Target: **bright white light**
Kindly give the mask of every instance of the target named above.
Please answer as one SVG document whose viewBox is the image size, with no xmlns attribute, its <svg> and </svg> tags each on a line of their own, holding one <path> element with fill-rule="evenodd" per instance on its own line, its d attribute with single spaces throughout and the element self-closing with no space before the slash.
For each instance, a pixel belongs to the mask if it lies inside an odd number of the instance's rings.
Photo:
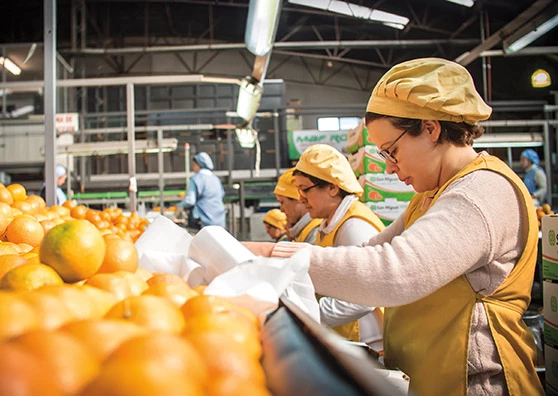
<svg viewBox="0 0 558 396">
<path fill-rule="evenodd" d="M 457 4 L 467 7 L 472 7 L 474 4 L 474 0 L 446 0 L 448 1 Z"/>
<path fill-rule="evenodd" d="M 540 69 L 538 69 L 532 74 L 531 79 L 532 86 L 535 88 L 543 88 L 547 87 L 551 85 L 551 79 L 549 74 L 546 70 Z"/>
<path fill-rule="evenodd" d="M 240 145 L 243 148 L 253 148 L 256 144 L 256 140 L 258 139 L 258 135 L 257 131 L 250 127 L 244 128 L 235 128 L 235 132 Z"/>
<path fill-rule="evenodd" d="M 558 25 L 558 15 L 557 15 L 542 24 L 534 30 L 530 32 L 513 43 L 507 47 L 506 52 L 517 52 L 548 32 Z"/>
<path fill-rule="evenodd" d="M 369 18 L 371 20 L 382 22 L 399 24 L 406 25 L 409 21 L 409 19 L 405 17 L 378 10 L 373 10 Z"/>
<path fill-rule="evenodd" d="M 8 58 L 0 57 L 0 65 L 4 66 L 6 70 L 7 70 L 12 74 L 17 76 L 21 74 L 21 69 L 14 63 Z"/>
<path fill-rule="evenodd" d="M 409 22 L 408 18 L 394 14 L 346 2 L 347 1 L 331 0 L 289 0 L 289 3 L 316 8 L 333 12 L 348 16 L 380 22 L 387 26 L 398 29 L 402 29 Z"/>
</svg>

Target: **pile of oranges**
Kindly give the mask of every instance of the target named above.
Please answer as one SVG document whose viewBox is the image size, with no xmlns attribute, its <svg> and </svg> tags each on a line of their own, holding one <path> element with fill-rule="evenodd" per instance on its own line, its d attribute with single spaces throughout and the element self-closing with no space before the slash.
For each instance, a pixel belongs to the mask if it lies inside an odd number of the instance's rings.
<svg viewBox="0 0 558 396">
<path fill-rule="evenodd" d="M 268 395 L 263 370 L 260 364 L 261 350 L 259 322 L 254 314 L 224 298 L 203 294 L 204 286 L 193 288 L 178 275 L 152 273 L 138 267 L 138 255 L 134 243 L 148 223 L 137 215 L 124 216 L 120 209 L 93 210 L 69 201 L 61 206 L 47 207 L 41 197 L 27 194 L 23 186 L 17 185 L 0 186 L 0 394 L 17 395 Z"/>
</svg>

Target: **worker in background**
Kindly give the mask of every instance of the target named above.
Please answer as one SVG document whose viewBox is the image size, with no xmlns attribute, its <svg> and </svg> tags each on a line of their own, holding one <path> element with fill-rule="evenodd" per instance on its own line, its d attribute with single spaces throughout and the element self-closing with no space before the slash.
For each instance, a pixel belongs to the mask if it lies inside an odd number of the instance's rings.
<svg viewBox="0 0 558 396">
<path fill-rule="evenodd" d="M 192 170 L 194 174 L 190 179 L 187 192 L 184 198 L 178 204 L 179 207 L 190 210 L 188 218 L 188 226 L 194 230 L 198 230 L 205 226 L 214 225 L 225 228 L 226 214 L 223 202 L 224 194 L 224 190 L 221 181 L 212 171 L 215 168 L 213 162 L 208 154 L 203 151 L 193 157 L 192 166 Z"/>
<path fill-rule="evenodd" d="M 359 200 L 363 190 L 344 155 L 330 145 L 319 144 L 308 147 L 301 156 L 293 173 L 301 201 L 312 218 L 322 218 L 315 245 L 326 247 L 362 245 L 385 228 L 380 219 Z M 340 335 L 352 341 L 363 342 L 379 353 L 383 350 L 382 339 L 383 313 L 381 309 L 370 306 L 355 304 L 318 294 L 321 322 L 327 326 L 331 327 Z"/>
<path fill-rule="evenodd" d="M 295 168 L 291 168 L 280 176 L 274 191 L 277 200 L 280 204 L 280 209 L 286 215 L 287 221 L 287 234 L 290 240 L 315 244 L 318 229 L 323 219 L 312 219 L 303 203 L 299 201 L 299 195 L 293 174 Z"/>
<path fill-rule="evenodd" d="M 55 167 L 56 187 L 56 205 L 61 205 L 67 201 L 67 197 L 62 188 L 61 187 L 65 182 L 67 178 L 67 172 L 65 167 L 61 165 L 57 164 Z M 43 184 L 38 194 L 46 201 L 46 183 Z"/>
<path fill-rule="evenodd" d="M 522 319 L 530 302 L 539 233 L 536 213 L 530 194 L 522 180 L 501 160 L 484 152 L 476 152 L 472 143 L 485 132 L 479 122 L 489 118 L 492 110 L 481 98 L 467 69 L 454 62 L 437 58 L 425 58 L 407 61 L 394 66 L 381 77 L 372 92 L 365 114 L 367 128 L 380 156 L 386 161 L 386 171 L 413 187 L 416 192 L 407 209 L 382 232 L 360 247 L 323 248 L 302 243 L 244 243 L 253 253 L 264 256 L 289 257 L 302 248 L 310 252 L 309 274 L 317 291 L 356 303 L 385 306 L 384 362 L 387 368 L 397 367 L 410 377 L 409 393 L 420 395 L 544 395 L 535 366 L 537 351 L 532 334 Z"/>
<path fill-rule="evenodd" d="M 267 233 L 275 242 L 288 241 L 286 226 L 287 226 L 287 216 L 281 210 L 277 209 L 270 209 L 266 214 L 263 220 L 265 228 Z"/>
<path fill-rule="evenodd" d="M 520 160 L 520 164 L 526 173 L 523 180 L 535 202 L 535 206 L 539 206 L 546 202 L 547 188 L 547 180 L 546 175 L 540 164 L 540 159 L 536 151 L 532 149 L 526 149 L 521 153 Z"/>
</svg>

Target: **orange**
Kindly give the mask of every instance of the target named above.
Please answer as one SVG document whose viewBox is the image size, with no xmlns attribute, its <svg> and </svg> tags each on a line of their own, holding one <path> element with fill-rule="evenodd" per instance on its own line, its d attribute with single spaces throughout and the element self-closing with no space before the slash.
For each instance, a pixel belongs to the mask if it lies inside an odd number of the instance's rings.
<svg viewBox="0 0 558 396">
<path fill-rule="evenodd" d="M 0 346 L 0 376 L 0 394 L 14 396 L 29 396 L 33 395 L 50 396 L 63 396 L 62 390 L 55 380 L 51 369 L 45 368 L 42 360 L 26 350 L 22 347 L 8 343 L 2 343 Z"/>
<path fill-rule="evenodd" d="M 213 379 L 209 384 L 206 393 L 209 396 L 243 396 L 247 395 L 254 396 L 271 396 L 271 394 L 265 385 L 257 384 L 245 379 L 240 379 L 235 376 L 229 375 L 225 375 Z"/>
<path fill-rule="evenodd" d="M 0 241 L 0 255 L 9 254 L 17 254 L 21 252 L 21 248 L 16 244 L 11 242 L 4 242 Z"/>
<path fill-rule="evenodd" d="M 43 240 L 44 236 L 44 230 L 40 223 L 33 218 L 25 215 L 15 218 L 8 226 L 4 235 L 9 242 L 18 243 L 26 243 L 34 247 L 39 246 Z"/>
<path fill-rule="evenodd" d="M 172 373 L 168 373 L 164 367 L 160 367 L 150 362 L 128 362 L 126 363 L 116 363 L 103 365 L 100 373 L 84 390 L 80 396 L 127 396 L 131 395 L 138 396 L 174 396 L 178 395 L 199 396 L 205 395 L 202 390 L 195 382 L 181 374 Z"/>
<path fill-rule="evenodd" d="M 65 306 L 71 313 L 75 319 L 85 319 L 100 318 L 100 309 L 97 305 L 96 301 L 89 295 L 77 286 L 63 284 L 61 285 L 48 286 L 35 290 L 34 293 L 45 294 L 56 297 L 61 305 Z"/>
<path fill-rule="evenodd" d="M 102 220 L 99 211 L 94 209 L 88 209 L 86 210 L 85 219 L 87 220 L 94 224 L 95 224 L 101 221 Z"/>
<path fill-rule="evenodd" d="M 19 336 L 9 342 L 21 347 L 39 357 L 45 362 L 45 366 L 51 368 L 53 376 L 66 394 L 76 394 L 89 382 L 95 377 L 99 370 L 99 363 L 89 349 L 78 340 L 69 335 L 62 332 L 43 330 L 36 330 Z"/>
<path fill-rule="evenodd" d="M 186 286 L 185 287 L 177 284 L 170 284 L 158 283 L 160 284 L 155 284 L 149 287 L 143 294 L 147 294 L 159 296 L 164 297 L 168 299 L 174 304 L 179 307 L 181 307 L 188 300 L 193 297 L 199 295 L 194 290 Z"/>
<path fill-rule="evenodd" d="M 4 255 L 0 255 L 0 281 L 4 275 L 12 269 L 28 262 L 28 260 L 18 254 L 6 254 Z"/>
<path fill-rule="evenodd" d="M 104 258 L 105 250 L 105 242 L 101 234 L 97 228 L 89 222 L 85 220 L 72 220 L 56 226 L 49 231 L 45 237 L 40 249 L 40 261 L 51 266 L 57 271 L 66 282 L 73 283 L 89 277 L 96 273 L 101 266 Z"/>
<path fill-rule="evenodd" d="M 153 275 L 151 272 L 143 268 L 139 267 L 138 267 L 136 271 L 136 274 L 140 276 L 142 279 L 146 281 L 152 277 Z"/>
<path fill-rule="evenodd" d="M 3 202 L 0 202 L 0 235 L 3 235 L 8 225 L 12 222 L 13 218 L 13 215 L 11 207 L 7 204 Z"/>
<path fill-rule="evenodd" d="M 84 293 L 84 294 L 94 305 L 94 309 L 91 313 L 91 318 L 103 318 L 106 314 L 119 300 L 111 293 L 105 290 L 104 290 L 85 284 L 82 285 L 73 285 L 73 287 Z"/>
<path fill-rule="evenodd" d="M 207 369 L 202 362 L 202 358 L 194 346 L 187 340 L 177 335 L 155 332 L 148 334 L 139 336 L 128 340 L 122 343 L 107 359 L 106 364 L 138 362 L 149 362 L 165 369 L 169 374 L 172 373 L 180 374 L 194 381 L 202 387 L 208 379 Z"/>
<path fill-rule="evenodd" d="M 20 249 L 20 253 L 27 253 L 31 251 L 34 247 L 26 243 L 21 243 L 17 244 Z"/>
<path fill-rule="evenodd" d="M 121 270 L 125 271 L 134 272 L 138 269 L 138 255 L 137 250 L 134 244 L 119 238 L 110 237 L 108 238 L 104 237 L 106 249 L 102 265 L 97 272 L 102 273 L 108 273 Z"/>
<path fill-rule="evenodd" d="M 184 336 L 196 344 L 200 342 L 200 338 L 203 338 L 203 334 L 218 333 L 222 338 L 226 338 L 231 347 L 235 346 L 244 351 L 244 353 L 257 360 L 261 357 L 262 349 L 258 331 L 244 321 L 234 316 L 226 314 L 206 314 L 187 319 Z"/>
<path fill-rule="evenodd" d="M 86 280 L 85 284 L 90 286 L 96 288 L 109 292 L 115 297 L 117 301 L 121 301 L 128 297 L 132 296 L 132 291 L 131 291 L 129 283 L 126 278 L 113 274 L 108 274 L 96 274 L 92 276 Z"/>
<path fill-rule="evenodd" d="M 20 210 L 21 212 L 29 214 L 33 214 L 35 210 L 33 204 L 25 200 L 23 201 L 16 201 L 12 203 L 11 207 Z"/>
<path fill-rule="evenodd" d="M 4 291 L 0 291 L 0 341 L 2 341 L 34 329 L 39 328 L 39 320 L 36 313 L 30 305 L 14 293 Z"/>
<path fill-rule="evenodd" d="M 147 280 L 147 285 L 152 286 L 158 284 L 173 284 L 183 286 L 188 286 L 186 282 L 183 278 L 178 275 L 169 273 L 153 273 L 149 280 Z"/>
<path fill-rule="evenodd" d="M 62 205 L 62 206 L 67 208 L 71 210 L 73 208 L 77 206 L 77 202 L 75 200 L 69 199 L 70 200 L 66 200 Z"/>
<path fill-rule="evenodd" d="M 138 275 L 132 272 L 124 271 L 117 271 L 112 274 L 122 277 L 127 280 L 131 291 L 131 294 L 135 296 L 140 295 L 149 287 L 147 283 Z"/>
<path fill-rule="evenodd" d="M 0 202 L 10 205 L 13 203 L 13 198 L 9 190 L 5 187 L 0 187 Z"/>
<path fill-rule="evenodd" d="M 252 312 L 245 308 L 237 305 L 233 303 L 229 300 L 223 297 L 208 295 L 201 295 L 189 299 L 181 309 L 186 319 L 194 317 L 198 315 L 213 313 L 226 313 L 237 317 L 245 321 L 253 326 L 257 329 L 259 328 L 259 322 L 256 316 Z"/>
<path fill-rule="evenodd" d="M 118 303 L 107 313 L 106 318 L 119 319 L 124 319 L 145 327 L 151 330 L 178 334 L 183 331 L 185 324 L 183 315 L 178 308 L 170 301 L 162 297 L 147 295 L 129 297 Z"/>
<path fill-rule="evenodd" d="M 205 290 L 207 287 L 207 285 L 199 285 L 192 288 L 199 293 L 201 295 L 203 295 Z"/>
<path fill-rule="evenodd" d="M 20 184 L 14 183 L 15 184 L 11 184 L 6 187 L 12 196 L 13 200 L 16 201 L 22 201 L 26 199 L 27 195 L 27 193 L 25 187 Z"/>
<path fill-rule="evenodd" d="M 63 283 L 61 277 L 49 266 L 39 263 L 25 263 L 12 269 L 5 274 L 0 281 L 0 289 L 17 291 L 28 290 L 32 290 L 49 285 L 58 285 Z"/>
<path fill-rule="evenodd" d="M 246 351 L 242 346 L 230 342 L 230 338 L 226 334 L 226 329 L 222 334 L 215 332 L 203 332 L 191 335 L 186 337 L 203 357 L 202 361 L 204 361 L 208 368 L 210 377 L 212 381 L 221 377 L 228 376 L 233 376 L 238 380 L 260 385 L 265 385 L 265 375 L 258 359 Z"/>
<path fill-rule="evenodd" d="M 83 205 L 78 205 L 72 208 L 71 207 L 70 214 L 71 216 L 76 219 L 85 219 L 86 211 L 87 213 L 87 208 Z"/>
<path fill-rule="evenodd" d="M 39 328 L 48 330 L 55 329 L 75 319 L 74 315 L 70 312 L 68 308 L 60 302 L 60 299 L 53 295 L 41 293 L 37 293 L 34 291 L 27 291 L 25 292 L 19 292 L 17 295 L 30 306 L 35 312 L 39 321 Z"/>
<path fill-rule="evenodd" d="M 57 225 L 53 220 L 47 220 L 49 219 L 41 221 L 40 222 L 40 223 L 43 228 L 45 235 L 53 228 Z"/>
<path fill-rule="evenodd" d="M 128 321 L 108 319 L 102 319 L 98 320 L 84 320 L 68 323 L 59 330 L 64 332 L 81 341 L 96 357 L 98 361 L 102 362 L 116 349 L 124 342 L 130 339 L 147 333 L 146 329 Z"/>
<path fill-rule="evenodd" d="M 61 217 L 70 216 L 70 209 L 60 205 L 55 205 L 48 208 L 49 211 L 58 215 L 58 217 Z"/>
</svg>

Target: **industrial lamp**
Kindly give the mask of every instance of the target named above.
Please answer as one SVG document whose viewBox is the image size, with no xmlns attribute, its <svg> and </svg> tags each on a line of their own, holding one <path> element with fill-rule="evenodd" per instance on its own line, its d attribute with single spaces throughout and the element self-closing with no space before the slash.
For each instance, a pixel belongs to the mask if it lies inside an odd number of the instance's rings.
<svg viewBox="0 0 558 396">
<path fill-rule="evenodd" d="M 537 69 L 531 76 L 531 84 L 533 88 L 543 88 L 547 87 L 551 85 L 551 79 L 550 75 L 546 70 L 542 69 Z"/>
<path fill-rule="evenodd" d="M 251 124 L 246 125 L 240 125 L 235 128 L 235 133 L 241 147 L 250 149 L 255 146 L 258 139 L 258 131 L 252 128 Z"/>
<path fill-rule="evenodd" d="M 2 66 L 11 73 L 16 76 L 19 76 L 21 73 L 21 69 L 12 61 L 9 58 L 0 56 L 0 65 Z"/>
<path fill-rule="evenodd" d="M 248 50 L 257 56 L 265 56 L 272 48 L 278 25 L 278 18 L 281 0 L 250 0 L 248 15 L 245 34 L 245 41 Z"/>
</svg>

